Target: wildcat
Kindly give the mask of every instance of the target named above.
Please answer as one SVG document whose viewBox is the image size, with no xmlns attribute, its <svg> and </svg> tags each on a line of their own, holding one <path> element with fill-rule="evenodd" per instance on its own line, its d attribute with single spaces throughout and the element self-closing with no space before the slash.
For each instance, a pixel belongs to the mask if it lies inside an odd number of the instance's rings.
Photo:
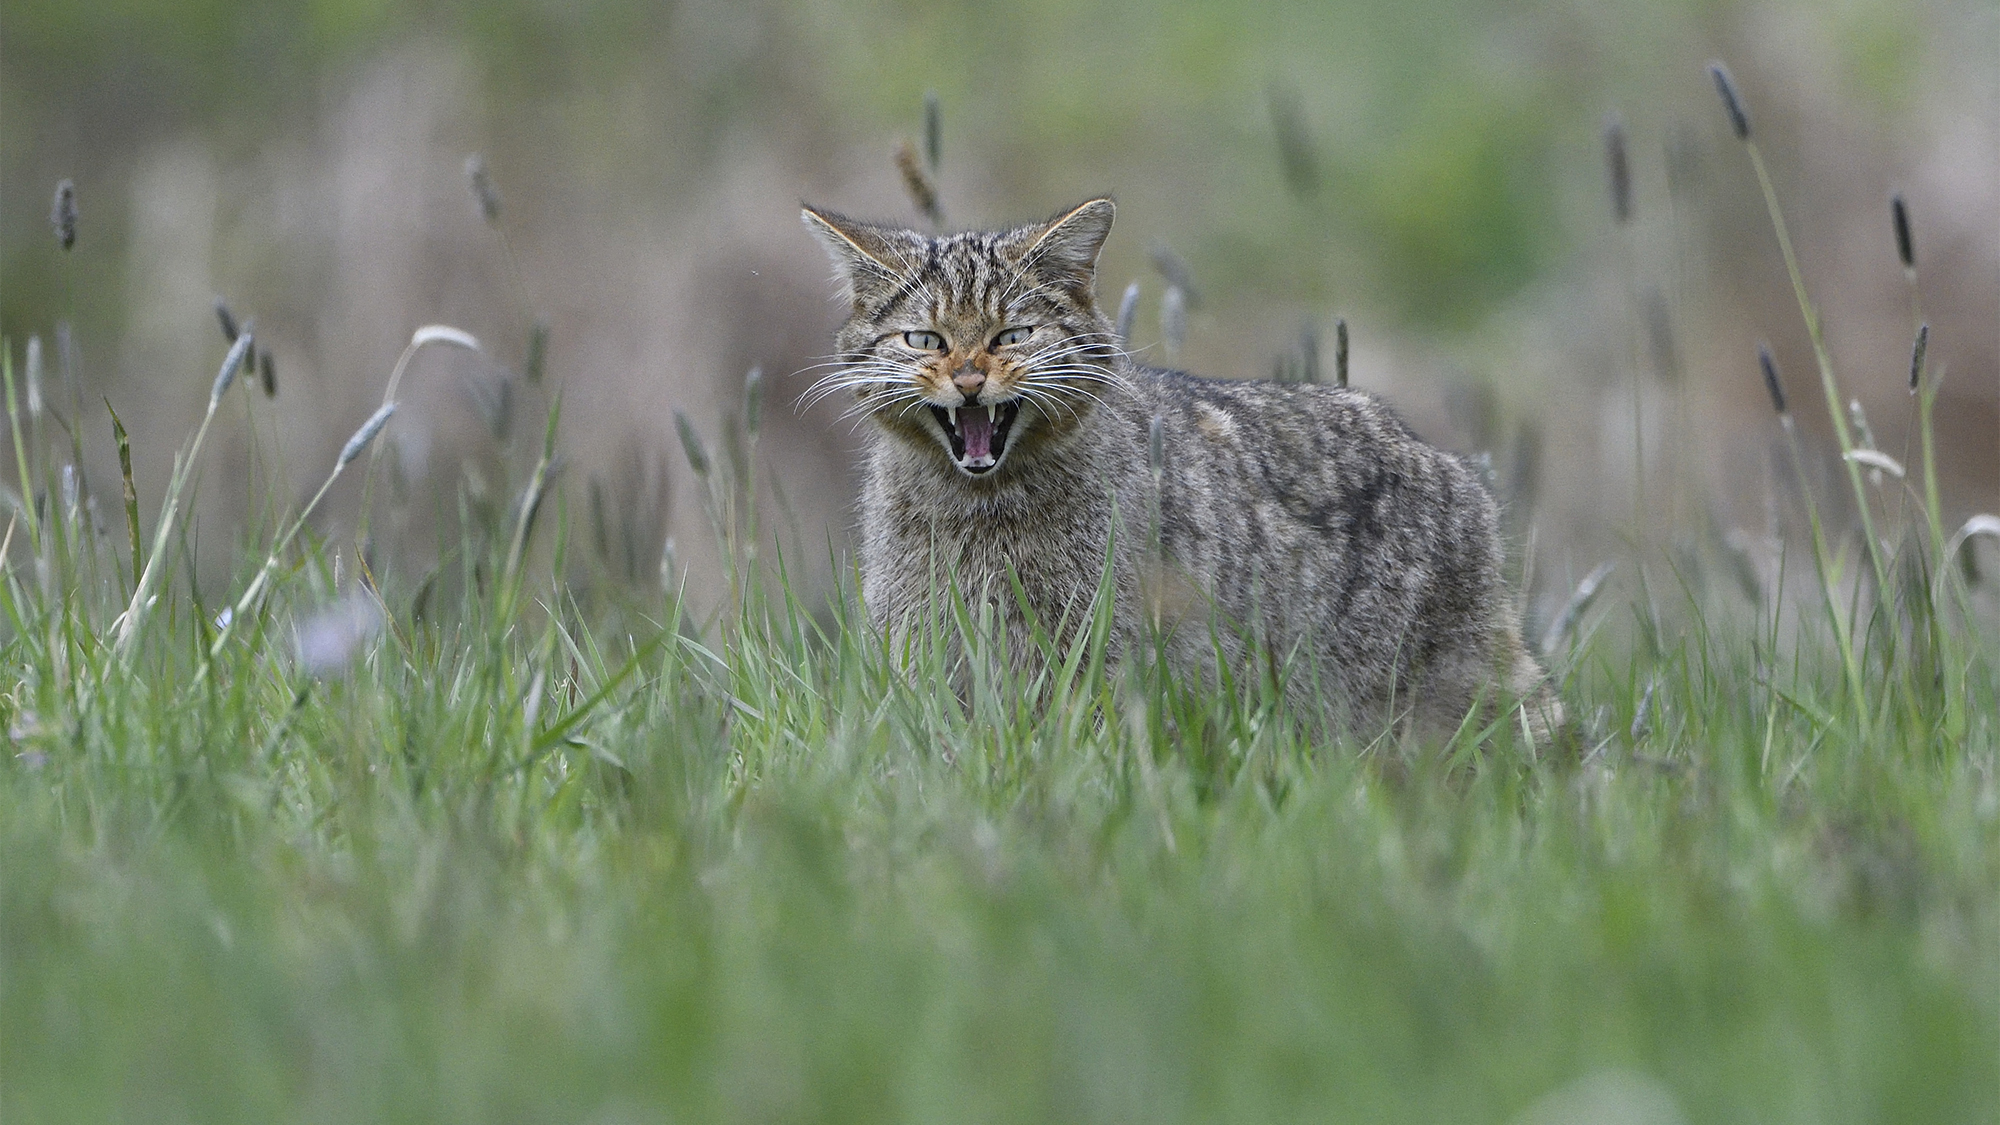
<svg viewBox="0 0 2000 1125">
<path fill-rule="evenodd" d="M 868 434 L 858 548 L 864 600 L 873 621 L 899 645 L 951 587 L 998 610 L 1011 653 L 1032 661 L 1032 620 L 1053 632 L 1081 621 L 1111 559 L 1114 650 L 1157 637 L 1177 666 L 1195 671 L 1265 653 L 1295 660 L 1288 688 L 1297 702 L 1329 701 L 1358 734 L 1401 720 L 1433 734 L 1455 730 L 1476 705 L 1521 704 L 1515 715 L 1541 743 L 1562 723 L 1561 708 L 1526 650 L 1504 581 L 1496 504 L 1467 463 L 1423 443 L 1382 403 L 1364 392 L 1325 386 L 1207 379 L 1133 364 L 1094 301 L 1095 261 L 1112 225 L 1114 203 L 1099 197 L 1030 226 L 936 237 L 805 207 L 802 218 L 832 256 L 850 312 L 836 336 L 836 368 L 813 393 L 851 392 Z"/>
</svg>

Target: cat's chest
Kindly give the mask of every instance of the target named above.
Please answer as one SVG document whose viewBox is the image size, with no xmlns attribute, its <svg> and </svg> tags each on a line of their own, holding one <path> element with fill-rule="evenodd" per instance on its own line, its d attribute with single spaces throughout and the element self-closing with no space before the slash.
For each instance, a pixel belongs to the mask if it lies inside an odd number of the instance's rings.
<svg viewBox="0 0 2000 1125">
<path fill-rule="evenodd" d="M 875 507 L 883 524 L 880 530 L 904 539 L 915 538 L 950 543 L 963 553 L 982 554 L 991 551 L 1011 553 L 1026 549 L 1065 547 L 1080 537 L 1102 536 L 1101 505 L 1092 497 L 1056 489 L 1029 490 L 1002 496 L 946 489 L 887 489 Z"/>
<path fill-rule="evenodd" d="M 1073 482 L 1043 480 L 1014 487 L 986 489 L 963 487 L 950 480 L 906 480 L 885 473 L 870 481 L 863 498 L 864 537 L 878 557 L 871 561 L 900 569 L 918 561 L 943 568 L 963 578 L 1004 579 L 1010 571 L 1018 575 L 1038 574 L 1068 586 L 1078 573 L 1094 577 L 1102 566 L 1111 533 L 1111 502 L 1103 489 L 1088 489 Z"/>
</svg>

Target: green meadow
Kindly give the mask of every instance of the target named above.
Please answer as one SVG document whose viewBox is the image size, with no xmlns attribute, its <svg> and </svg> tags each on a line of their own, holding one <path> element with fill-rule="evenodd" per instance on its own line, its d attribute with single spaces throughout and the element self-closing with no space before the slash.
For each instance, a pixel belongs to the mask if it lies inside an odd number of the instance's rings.
<svg viewBox="0 0 2000 1125">
<path fill-rule="evenodd" d="M 1866 596 L 1865 552 L 1801 549 L 1767 597 L 1693 555 L 1638 564 L 1630 598 L 1581 589 L 1545 639 L 1578 728 L 1570 744 L 1536 753 L 1502 723 L 1437 744 L 1320 732 L 1285 711 L 1280 660 L 1255 679 L 1180 680 L 1142 659 L 1106 666 L 1104 613 L 1032 683 L 984 673 L 955 693 L 941 653 L 952 639 L 991 656 L 990 613 L 958 605 L 914 651 L 887 652 L 846 591 L 812 607 L 793 596 L 784 559 L 755 553 L 756 387 L 726 457 L 684 428 L 734 580 L 729 604 L 697 619 L 673 583 L 607 584 L 555 480 L 556 420 L 519 466 L 519 502 L 464 530 L 422 578 L 381 585 L 351 545 L 319 541 L 274 500 L 260 538 L 237 549 L 232 605 L 204 602 L 180 570 L 191 544 L 170 510 L 195 474 L 126 483 L 126 497 L 167 498 L 151 541 L 64 494 L 64 444 L 23 407 L 7 367 L 20 473 L 50 486 L 9 513 L 0 699 L 13 751 L 0 776 L 0 1103 L 10 1120 L 255 1121 L 1176 1121 L 1181 1120 L 1978 1122 L 2000 1105 L 2000 794 L 1994 778 L 2000 684 L 1963 578 L 1910 504 L 1886 597 Z M 219 380 L 212 402 L 262 408 L 248 378 Z M 373 473 L 364 427 L 335 472 Z"/>
<path fill-rule="evenodd" d="M 1992 18 L 1974 5 L 1607 4 L 1222 3 L 1171 15 L 1148 4 L 587 4 L 62 5 L 18 0 L 0 80 L 0 383 L 0 1122 L 280 1122 L 1440 1122 L 1503 1125 L 1993 1125 L 2000 1122 L 2000 611 L 1982 158 L 1955 123 L 1990 125 Z M 1111 187 L 1121 193 L 1099 299 L 1145 281 L 1129 344 L 1207 373 L 1346 380 L 1379 391 L 1435 442 L 1478 455 L 1501 502 L 1527 630 L 1573 721 L 1551 747 L 1475 714 L 1449 740 L 1328 726 L 1288 707 L 1286 656 L 1196 672 L 1110 659 L 1106 598 L 1029 676 L 1004 670 L 991 607 L 952 599 L 906 651 L 869 629 L 845 535 L 855 441 L 833 407 L 797 408 L 834 316 L 796 199 L 953 226 L 1043 213 Z M 1915 167 L 1923 283 L 1895 170 Z"/>
</svg>

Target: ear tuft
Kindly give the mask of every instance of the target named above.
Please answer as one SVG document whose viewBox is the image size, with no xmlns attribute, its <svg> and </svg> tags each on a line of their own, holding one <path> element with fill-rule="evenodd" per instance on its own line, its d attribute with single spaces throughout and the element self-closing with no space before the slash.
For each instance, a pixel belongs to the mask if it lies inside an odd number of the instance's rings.
<svg viewBox="0 0 2000 1125">
<path fill-rule="evenodd" d="M 1109 197 L 1098 197 L 1058 214 L 1045 223 L 1038 234 L 1030 227 L 1031 242 L 1019 258 L 1023 265 L 1042 269 L 1087 288 L 1093 279 L 1097 257 L 1110 230 L 1115 213 L 1115 205 Z"/>
<path fill-rule="evenodd" d="M 804 204 L 801 216 L 803 223 L 821 243 L 837 270 L 846 296 L 859 308 L 870 294 L 900 282 L 906 271 L 912 249 L 907 245 L 908 233 L 857 221 L 827 210 Z"/>
</svg>

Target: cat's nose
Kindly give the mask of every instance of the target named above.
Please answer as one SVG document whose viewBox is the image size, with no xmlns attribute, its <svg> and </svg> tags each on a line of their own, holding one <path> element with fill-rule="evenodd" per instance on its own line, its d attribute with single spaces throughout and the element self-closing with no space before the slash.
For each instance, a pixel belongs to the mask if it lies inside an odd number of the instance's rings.
<svg viewBox="0 0 2000 1125">
<path fill-rule="evenodd" d="M 985 374 L 967 364 L 952 376 L 952 383 L 969 398 L 978 394 L 986 380 Z"/>
</svg>

